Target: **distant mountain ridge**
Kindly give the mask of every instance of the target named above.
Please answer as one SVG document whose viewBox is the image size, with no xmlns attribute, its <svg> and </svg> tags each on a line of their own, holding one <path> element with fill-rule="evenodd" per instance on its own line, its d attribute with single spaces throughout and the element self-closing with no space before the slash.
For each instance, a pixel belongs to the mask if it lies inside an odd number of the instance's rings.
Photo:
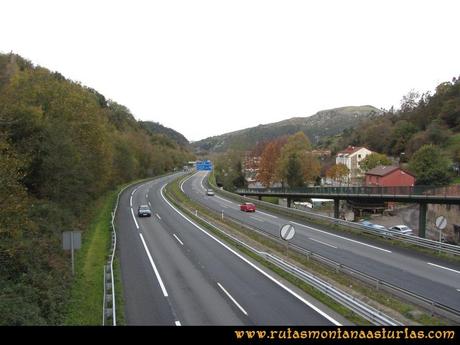
<svg viewBox="0 0 460 345">
<path fill-rule="evenodd" d="M 157 122 L 145 121 L 139 121 L 142 127 L 152 134 L 162 134 L 176 142 L 179 146 L 187 147 L 189 144 L 189 142 L 184 135 L 170 128 L 164 126 Z"/>
<path fill-rule="evenodd" d="M 313 115 L 308 117 L 295 117 L 274 123 L 265 124 L 208 138 L 192 143 L 192 146 L 198 154 L 204 154 L 216 152 L 223 152 L 229 149 L 247 150 L 254 146 L 259 142 L 267 141 L 285 135 L 291 135 L 299 131 L 303 131 L 309 138 L 313 144 L 317 143 L 321 138 L 338 134 L 347 128 L 354 127 L 361 122 L 374 116 L 380 116 L 383 112 L 379 109 L 370 105 L 362 106 L 350 106 L 324 110 L 320 111 Z"/>
</svg>

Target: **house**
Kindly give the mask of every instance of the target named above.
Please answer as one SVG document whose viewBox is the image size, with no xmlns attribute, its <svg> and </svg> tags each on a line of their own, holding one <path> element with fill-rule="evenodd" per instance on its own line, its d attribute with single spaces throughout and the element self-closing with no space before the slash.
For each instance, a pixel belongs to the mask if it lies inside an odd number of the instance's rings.
<svg viewBox="0 0 460 345">
<path fill-rule="evenodd" d="M 348 178 L 350 180 L 362 177 L 363 176 L 362 171 L 360 168 L 359 163 L 365 158 L 373 152 L 368 149 L 364 147 L 360 147 L 348 146 L 345 150 L 338 152 L 336 156 L 336 164 L 343 164 L 347 166 L 350 171 Z"/>
<path fill-rule="evenodd" d="M 415 177 L 411 173 L 407 172 L 396 166 L 378 166 L 368 171 L 365 175 L 365 184 L 368 186 L 414 186 L 415 182 Z"/>
</svg>

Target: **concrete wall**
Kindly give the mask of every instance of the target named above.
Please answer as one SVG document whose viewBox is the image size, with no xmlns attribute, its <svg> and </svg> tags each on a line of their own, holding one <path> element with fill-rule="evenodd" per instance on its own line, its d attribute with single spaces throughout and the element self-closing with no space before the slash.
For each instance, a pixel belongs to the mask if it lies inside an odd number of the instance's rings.
<svg viewBox="0 0 460 345">
<path fill-rule="evenodd" d="M 427 214 L 427 224 L 426 237 L 432 239 L 439 240 L 439 232 L 435 226 L 435 219 L 441 215 L 446 217 L 448 224 L 442 233 L 447 241 L 451 242 L 460 243 L 460 237 L 459 230 L 455 230 L 455 225 L 457 225 L 460 230 L 460 205 L 439 205 L 429 204 Z"/>
</svg>

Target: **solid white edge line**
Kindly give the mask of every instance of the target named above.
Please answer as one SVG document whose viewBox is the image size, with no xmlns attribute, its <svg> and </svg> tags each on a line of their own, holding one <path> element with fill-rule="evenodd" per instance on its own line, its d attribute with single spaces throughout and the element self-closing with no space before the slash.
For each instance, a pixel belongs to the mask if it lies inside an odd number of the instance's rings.
<svg viewBox="0 0 460 345">
<path fill-rule="evenodd" d="M 236 206 L 236 203 L 230 201 L 223 198 L 219 196 L 215 195 L 215 197 L 219 199 L 224 201 L 233 205 L 235 204 Z"/>
<path fill-rule="evenodd" d="M 218 281 L 217 284 L 228 297 L 247 317 L 248 315 L 248 314 L 245 310 L 231 295 Z"/>
<path fill-rule="evenodd" d="M 131 207 L 131 213 L 137 229 L 139 229 L 139 226 L 137 221 L 135 217 L 133 209 Z"/>
<path fill-rule="evenodd" d="M 184 245 L 182 241 L 178 238 L 179 237 L 175 235 L 177 234 L 173 234 L 173 235 L 179 243 L 183 246 Z"/>
<path fill-rule="evenodd" d="M 181 326 L 181 325 L 180 321 L 175 321 L 175 325 L 177 326 Z"/>
<path fill-rule="evenodd" d="M 187 217 L 166 199 L 163 193 L 166 183 L 161 189 L 161 195 L 164 201 L 174 210 L 188 222 L 221 245 L 239 258 L 253 268 L 277 285 L 295 297 L 309 307 L 337 326 L 342 326 L 339 322 L 306 300 L 301 296 L 277 280 L 266 272 L 261 269 L 230 247 L 218 239 L 196 224 Z"/>
<path fill-rule="evenodd" d="M 310 240 L 314 241 L 327 246 L 337 249 L 338 247 L 335 246 L 319 240 L 309 237 Z"/>
<path fill-rule="evenodd" d="M 132 207 L 132 194 L 130 197 L 130 207 Z"/>
<path fill-rule="evenodd" d="M 182 182 L 180 186 L 181 191 L 185 194 L 185 192 L 183 188 L 184 183 L 197 174 L 199 172 L 197 172 L 193 174 L 183 181 Z"/>
<path fill-rule="evenodd" d="M 458 274 L 460 274 L 460 271 L 459 271 L 449 268 L 435 264 L 429 262 L 426 264 L 433 266 L 446 270 L 448 270 L 454 272 Z"/>
<path fill-rule="evenodd" d="M 164 297 L 168 297 L 168 294 L 162 280 L 160 275 L 154 262 L 146 244 L 142 234 L 140 232 L 139 235 L 143 244 L 145 250 L 150 262 L 158 281 L 161 289 L 163 293 Z"/>
<path fill-rule="evenodd" d="M 314 231 L 320 232 L 325 234 L 331 236 L 343 239 L 351 242 L 356 243 L 382 251 L 389 253 L 392 253 L 392 251 L 381 248 L 371 245 L 358 241 L 341 236 L 317 229 L 309 226 L 292 221 L 290 221 L 291 223 L 308 228 Z"/>
<path fill-rule="evenodd" d="M 263 212 L 259 210 L 257 210 L 258 213 L 263 214 L 270 217 L 278 219 L 278 217 L 273 215 L 271 215 L 267 213 Z"/>
</svg>

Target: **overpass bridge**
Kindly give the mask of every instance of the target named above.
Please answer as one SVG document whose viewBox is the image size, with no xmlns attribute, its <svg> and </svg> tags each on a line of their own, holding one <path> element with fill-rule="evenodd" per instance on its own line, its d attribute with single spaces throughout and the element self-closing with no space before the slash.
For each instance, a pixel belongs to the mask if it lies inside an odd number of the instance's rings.
<svg viewBox="0 0 460 345">
<path fill-rule="evenodd" d="M 460 185 L 454 185 L 445 187 L 429 186 L 415 186 L 411 187 L 401 186 L 390 186 L 386 187 L 372 186 L 349 187 L 351 186 L 329 187 L 283 188 L 262 188 L 238 189 L 237 194 L 247 196 L 257 196 L 260 200 L 262 196 L 271 196 L 287 198 L 288 207 L 290 207 L 293 200 L 301 198 L 322 198 L 334 200 L 334 217 L 339 219 L 339 208 L 340 200 L 344 200 L 364 203 L 369 202 L 384 202 L 388 201 L 410 203 L 418 203 L 420 208 L 419 217 L 419 237 L 425 237 L 426 227 L 427 204 L 453 204 L 460 205 Z"/>
</svg>

